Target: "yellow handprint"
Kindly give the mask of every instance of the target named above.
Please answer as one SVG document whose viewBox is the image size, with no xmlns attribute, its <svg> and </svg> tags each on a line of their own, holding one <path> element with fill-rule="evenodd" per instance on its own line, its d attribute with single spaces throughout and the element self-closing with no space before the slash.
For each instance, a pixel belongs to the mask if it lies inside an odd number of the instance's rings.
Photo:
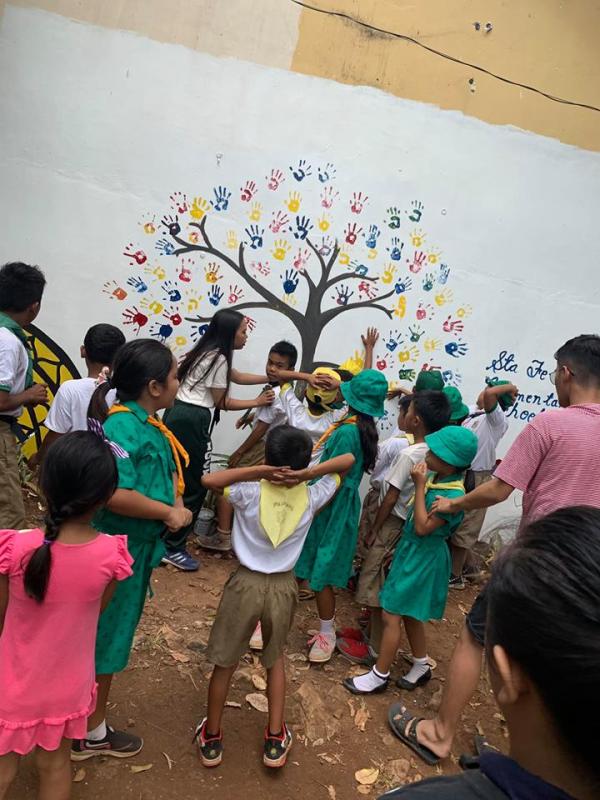
<svg viewBox="0 0 600 800">
<path fill-rule="evenodd" d="M 350 256 L 348 252 L 344 250 L 340 250 L 338 258 L 338 262 L 342 265 L 345 266 L 349 265 L 350 261 Z"/>
<path fill-rule="evenodd" d="M 298 192 L 294 191 L 295 192 L 290 192 L 287 201 L 284 202 L 290 212 L 295 213 L 299 212 L 301 201 L 301 196 Z"/>
<path fill-rule="evenodd" d="M 291 248 L 291 247 L 287 241 L 283 239 L 278 240 L 274 241 L 274 246 L 272 252 L 273 257 L 277 260 L 283 261 Z"/>
<path fill-rule="evenodd" d="M 352 356 L 351 356 L 339 365 L 341 369 L 345 369 L 354 374 L 356 374 L 362 370 L 364 366 L 364 354 L 359 353 L 359 351 L 355 350 Z"/>
<path fill-rule="evenodd" d="M 426 339 L 423 344 L 425 351 L 429 352 L 433 352 L 440 348 L 441 344 L 440 340 L 434 339 Z"/>
<path fill-rule="evenodd" d="M 164 307 L 161 303 L 157 301 L 153 301 L 149 302 L 144 300 L 139 304 L 143 307 L 148 309 L 152 313 L 158 315 L 163 313 Z"/>
<path fill-rule="evenodd" d="M 156 277 L 160 282 L 166 278 L 166 270 L 160 265 L 155 266 L 157 267 L 152 268 L 148 267 L 144 271 Z"/>
<path fill-rule="evenodd" d="M 426 238 L 426 236 L 422 230 L 417 228 L 411 232 L 410 237 L 412 245 L 416 248 L 421 248 Z"/>
<path fill-rule="evenodd" d="M 466 306 L 458 308 L 456 311 L 456 316 L 457 316 L 462 319 L 463 318 L 470 316 L 472 312 L 472 308 L 470 305 L 466 305 Z"/>
<path fill-rule="evenodd" d="M 198 310 L 201 298 L 203 297 L 194 293 L 188 292 L 190 293 L 186 293 L 187 297 L 187 309 L 189 313 L 193 312 Z"/>
<path fill-rule="evenodd" d="M 329 230 L 331 222 L 329 217 L 325 213 L 319 218 L 318 222 L 318 226 L 321 231 L 325 232 Z"/>
<path fill-rule="evenodd" d="M 436 304 L 441 307 L 447 303 L 452 301 L 454 295 L 451 289 L 444 289 L 443 291 L 435 295 L 434 299 Z"/>
<path fill-rule="evenodd" d="M 406 298 L 403 294 L 399 298 L 397 303 L 393 310 L 394 315 L 400 318 L 404 318 L 406 313 L 406 307 L 407 303 Z"/>
<path fill-rule="evenodd" d="M 190 216 L 197 220 L 201 220 L 205 216 L 208 211 L 210 207 L 208 202 L 203 198 L 199 196 L 194 198 L 193 202 L 190 208 Z"/>
<path fill-rule="evenodd" d="M 432 251 L 428 253 L 427 258 L 429 263 L 434 265 L 438 263 L 442 251 Z"/>
<path fill-rule="evenodd" d="M 182 336 L 177 336 L 175 340 L 175 343 L 177 347 L 182 347 L 186 345 L 187 341 L 186 337 Z"/>
<path fill-rule="evenodd" d="M 383 284 L 389 284 L 393 282 L 396 271 L 396 267 L 390 263 L 383 272 L 381 279 Z"/>
<path fill-rule="evenodd" d="M 216 284 L 221 276 L 220 275 L 220 270 L 217 264 L 213 262 L 204 267 L 205 273 L 205 279 L 207 283 L 212 284 Z"/>
<path fill-rule="evenodd" d="M 405 363 L 409 361 L 416 362 L 419 355 L 419 350 L 413 344 L 409 349 L 400 351 L 398 354 L 398 359 L 401 363 Z"/>
<path fill-rule="evenodd" d="M 254 202 L 248 215 L 249 219 L 254 222 L 260 221 L 262 212 L 262 205 L 258 202 Z"/>
<path fill-rule="evenodd" d="M 197 244 L 199 240 L 199 233 L 196 231 L 191 231 L 188 236 L 188 241 L 193 244 Z"/>
<path fill-rule="evenodd" d="M 239 244 L 235 230 L 230 230 L 227 234 L 227 238 L 226 245 L 228 249 L 234 250 L 238 248 Z"/>
<path fill-rule="evenodd" d="M 377 258 L 378 251 L 377 250 L 373 248 L 374 249 L 369 249 L 368 254 L 368 259 L 373 260 Z"/>
</svg>

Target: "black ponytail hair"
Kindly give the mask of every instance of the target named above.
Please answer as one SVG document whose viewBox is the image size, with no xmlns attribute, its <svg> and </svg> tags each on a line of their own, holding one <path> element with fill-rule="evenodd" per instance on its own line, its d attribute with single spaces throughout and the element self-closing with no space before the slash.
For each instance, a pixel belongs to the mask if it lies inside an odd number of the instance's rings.
<svg viewBox="0 0 600 800">
<path fill-rule="evenodd" d="M 184 357 L 179 365 L 178 376 L 180 383 L 184 381 L 202 358 L 208 353 L 214 353 L 202 375 L 196 376 L 194 385 L 200 383 L 211 371 L 221 356 L 225 357 L 227 364 L 227 382 L 225 394 L 229 393 L 231 367 L 236 333 L 245 319 L 244 315 L 239 312 L 227 309 L 223 309 L 214 314 L 205 333 L 195 345 Z"/>
<path fill-rule="evenodd" d="M 24 583 L 26 594 L 41 604 L 45 597 L 49 581 L 52 563 L 52 544 L 58 537 L 61 527 L 67 520 L 87 513 L 105 504 L 116 490 L 118 479 L 115 458 L 107 443 L 95 434 L 84 431 L 76 431 L 63 436 L 50 446 L 41 467 L 39 485 L 46 502 L 45 531 L 44 543 L 34 551 L 29 559 L 24 572 Z"/>
<path fill-rule="evenodd" d="M 358 429 L 363 457 L 363 470 L 369 473 L 373 470 L 376 462 L 378 451 L 378 433 L 375 421 L 373 417 L 359 412 L 351 408 L 349 413 L 357 418 L 356 424 Z"/>
<path fill-rule="evenodd" d="M 600 797 L 599 728 L 594 724 L 582 725 L 581 701 L 585 701 L 585 717 L 594 722 L 600 713 L 600 509 L 580 506 L 559 510 L 533 523 L 495 563 L 488 589 L 489 599 L 486 644 L 489 656 L 494 645 L 501 645 L 512 659 L 518 663 L 534 684 L 565 748 L 597 780 Z M 580 702 L 566 696 L 567 687 L 576 687 Z"/>
<path fill-rule="evenodd" d="M 136 401 L 150 381 L 154 380 L 161 384 L 165 383 L 173 366 L 173 354 L 167 346 L 153 339 L 138 339 L 126 343 L 119 348 L 115 356 L 111 375 L 109 380 L 99 385 L 93 393 L 88 409 L 88 416 L 102 422 L 106 419 L 108 410 L 106 396 L 110 389 L 115 388 L 120 402 Z"/>
</svg>

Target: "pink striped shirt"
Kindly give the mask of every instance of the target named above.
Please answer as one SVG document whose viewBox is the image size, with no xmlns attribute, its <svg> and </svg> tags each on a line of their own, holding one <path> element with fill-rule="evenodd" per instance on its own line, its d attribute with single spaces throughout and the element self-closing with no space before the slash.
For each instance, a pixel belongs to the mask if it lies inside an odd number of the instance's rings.
<svg viewBox="0 0 600 800">
<path fill-rule="evenodd" d="M 558 410 L 547 411 L 536 416 L 521 432 L 493 475 L 515 488 L 523 491 L 523 515 L 520 528 L 557 509 L 575 505 L 586 505 L 600 508 L 600 404 L 581 404 Z"/>
</svg>

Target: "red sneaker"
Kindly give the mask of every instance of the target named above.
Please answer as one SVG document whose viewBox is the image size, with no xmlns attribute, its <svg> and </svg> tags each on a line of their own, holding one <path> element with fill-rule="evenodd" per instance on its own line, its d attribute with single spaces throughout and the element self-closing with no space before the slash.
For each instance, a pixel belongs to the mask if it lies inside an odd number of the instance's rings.
<svg viewBox="0 0 600 800">
<path fill-rule="evenodd" d="M 368 646 L 364 641 L 358 641 L 351 639 L 338 638 L 336 642 L 336 646 L 338 651 L 344 658 L 352 663 L 368 666 L 373 665 L 374 659 Z"/>
<path fill-rule="evenodd" d="M 361 642 L 364 641 L 364 634 L 362 630 L 358 628 L 345 627 L 336 631 L 336 636 L 341 639 L 353 640 Z"/>
</svg>

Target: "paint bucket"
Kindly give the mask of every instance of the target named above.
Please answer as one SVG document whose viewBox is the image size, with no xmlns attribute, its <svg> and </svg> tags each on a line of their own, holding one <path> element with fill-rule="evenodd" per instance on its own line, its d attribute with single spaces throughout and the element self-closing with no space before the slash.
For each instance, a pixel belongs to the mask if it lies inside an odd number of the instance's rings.
<svg viewBox="0 0 600 800">
<path fill-rule="evenodd" d="M 199 536 L 206 536 L 214 533 L 215 519 L 215 514 L 211 509 L 202 508 L 199 513 L 194 526 L 194 533 Z"/>
</svg>

